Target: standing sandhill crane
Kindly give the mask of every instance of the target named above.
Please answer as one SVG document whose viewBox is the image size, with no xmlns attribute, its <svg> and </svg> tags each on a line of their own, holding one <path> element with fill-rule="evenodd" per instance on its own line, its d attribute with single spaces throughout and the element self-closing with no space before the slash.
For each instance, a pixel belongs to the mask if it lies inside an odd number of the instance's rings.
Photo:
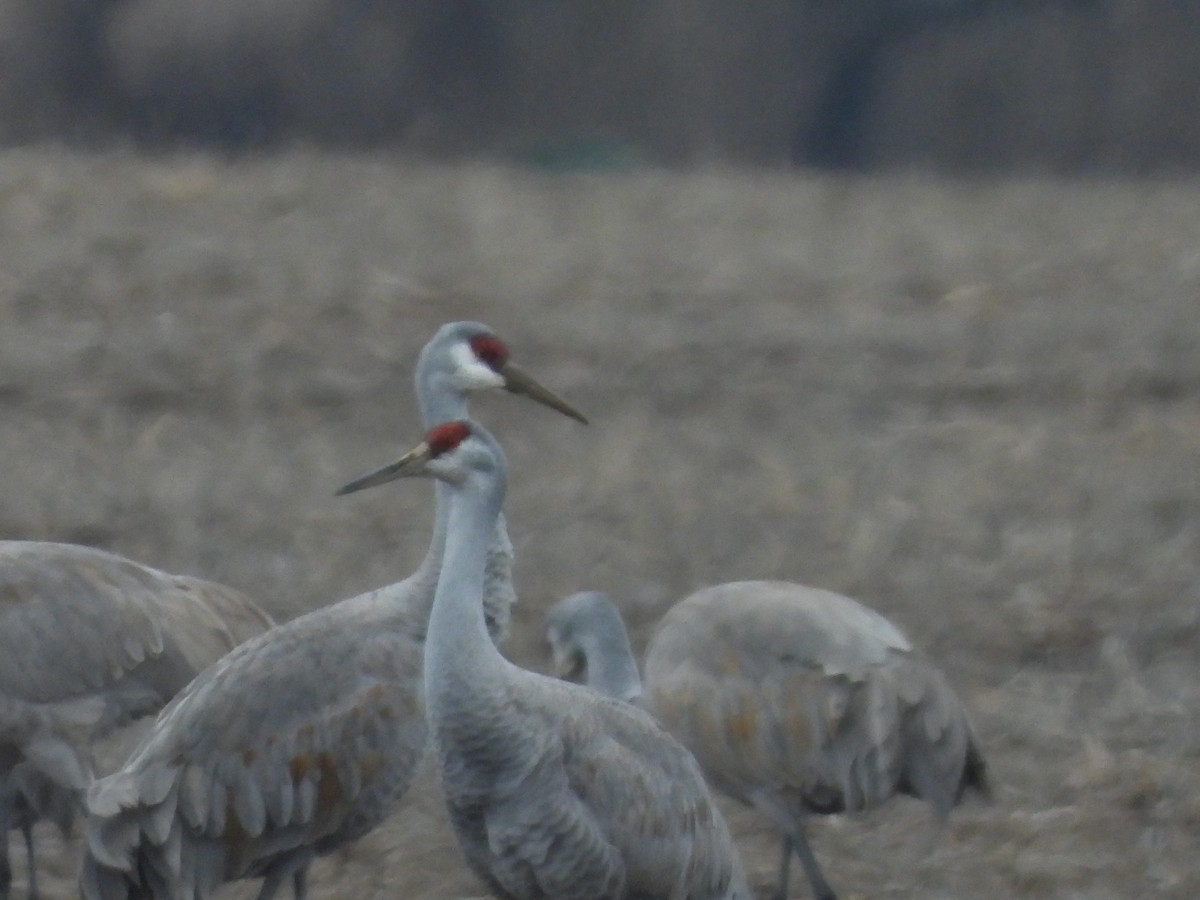
<svg viewBox="0 0 1200 900">
<path fill-rule="evenodd" d="M 786 898 L 791 851 L 797 851 L 816 898 L 835 898 L 808 845 L 802 824 L 809 815 L 870 809 L 898 792 L 927 800 L 943 820 L 968 787 L 988 793 L 985 765 L 962 705 L 939 670 L 914 654 L 905 636 L 887 619 L 853 600 L 831 592 L 784 582 L 750 581 L 707 587 L 678 602 L 663 618 L 646 653 L 646 706 L 695 754 L 712 786 L 764 813 L 785 835 L 776 900 Z M 584 673 L 588 685 L 614 696 L 638 697 L 637 671 L 621 616 L 606 595 L 592 592 L 569 596 L 547 614 L 547 634 L 558 671 L 567 676 Z"/>
<path fill-rule="evenodd" d="M 92 775 L 90 743 L 133 719 L 157 711 L 202 669 L 242 642 L 274 625 L 270 617 L 244 595 L 224 586 L 189 577 L 168 574 L 105 551 L 71 544 L 24 541 L 0 541 L 0 834 L 6 842 L 0 861 L 0 899 L 8 896 L 12 878 L 7 849 L 8 831 L 20 827 L 25 837 L 31 897 L 38 896 L 32 825 L 45 816 L 68 832 Z"/>
<path fill-rule="evenodd" d="M 490 641 L 482 608 L 488 540 L 503 504 L 507 469 L 501 448 L 483 428 L 466 420 L 434 426 L 423 443 L 389 468 L 389 477 L 431 475 L 451 486 L 447 544 L 429 623 L 424 664 L 425 702 L 450 820 L 467 862 L 497 896 L 509 900 L 668 900 L 752 900 L 725 821 L 709 795 L 696 760 L 644 711 L 591 690 L 524 670 L 508 662 Z"/>
<path fill-rule="evenodd" d="M 203 900 L 225 881 L 262 876 L 261 900 L 268 900 L 289 876 L 297 899 L 304 898 L 306 872 L 313 859 L 359 838 L 381 823 L 408 789 L 424 754 L 428 734 L 422 707 L 422 648 L 441 563 L 447 525 L 446 488 L 437 488 L 434 536 L 418 569 L 405 580 L 303 615 L 247 643 L 197 678 L 166 710 L 120 771 L 97 782 L 89 793 L 88 845 L 81 875 L 82 894 L 91 900 L 135 896 Z M 475 322 L 444 325 L 423 349 L 417 364 L 416 386 L 423 418 L 466 415 L 467 392 L 497 387 L 521 393 L 583 422 L 582 415 L 508 362 L 508 349 L 490 329 Z M 503 635 L 514 596 L 511 583 L 512 549 L 503 522 L 497 521 L 487 536 L 488 577 L 483 601 L 493 638 Z M 386 478 L 387 469 L 357 479 L 348 489 Z"/>
</svg>

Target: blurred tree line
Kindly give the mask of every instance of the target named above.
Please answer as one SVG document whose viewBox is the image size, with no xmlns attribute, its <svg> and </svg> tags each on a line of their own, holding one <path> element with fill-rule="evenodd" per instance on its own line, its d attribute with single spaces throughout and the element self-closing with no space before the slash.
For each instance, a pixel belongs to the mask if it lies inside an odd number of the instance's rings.
<svg viewBox="0 0 1200 900">
<path fill-rule="evenodd" d="M 347 146 L 384 143 L 431 155 L 484 155 L 556 165 L 739 163 L 857 168 L 924 166 L 956 170 L 1155 171 L 1192 168 L 1200 149 L 1200 5 L 1195 0 L 0 0 L 0 140 L 10 144 L 48 138 L 92 144 L 131 139 L 153 147 L 198 142 L 237 149 L 297 140 Z"/>
</svg>

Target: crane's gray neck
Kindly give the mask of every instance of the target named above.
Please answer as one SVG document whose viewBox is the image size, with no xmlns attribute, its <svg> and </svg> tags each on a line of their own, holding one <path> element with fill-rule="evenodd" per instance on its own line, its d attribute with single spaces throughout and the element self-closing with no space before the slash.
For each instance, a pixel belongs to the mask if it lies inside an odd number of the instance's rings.
<svg viewBox="0 0 1200 900">
<path fill-rule="evenodd" d="M 454 384 L 453 373 L 438 365 L 438 355 L 427 345 L 419 358 L 415 378 L 415 386 L 423 428 L 428 429 L 444 422 L 469 418 L 467 398 L 462 389 Z"/>
<path fill-rule="evenodd" d="M 455 706 L 482 700 L 488 686 L 499 681 L 497 674 L 506 664 L 490 637 L 481 600 L 489 551 L 503 499 L 503 486 L 495 491 L 483 492 L 478 485 L 468 484 L 453 494 L 447 519 L 448 533 L 441 576 L 438 581 L 426 642 L 424 674 L 427 709 L 431 719 Z"/>
<path fill-rule="evenodd" d="M 591 688 L 612 697 L 628 702 L 635 702 L 642 696 L 642 684 L 636 662 L 624 624 L 615 608 L 611 608 L 611 615 L 598 616 L 595 626 L 579 636 L 579 645 L 586 660 L 587 672 L 586 683 Z"/>
<path fill-rule="evenodd" d="M 504 516 L 501 512 L 497 517 L 487 552 L 483 601 L 488 627 L 494 641 L 501 642 L 506 638 L 511 617 L 511 607 L 517 601 L 512 579 L 514 552 L 506 527 Z M 417 395 L 423 426 L 427 430 L 444 422 L 469 418 L 468 404 L 464 393 L 452 384 L 450 374 L 436 366 L 435 356 L 427 346 L 418 361 L 415 379 Z M 430 616 L 445 550 L 448 513 L 452 489 L 439 480 L 435 486 L 435 517 L 433 535 L 428 551 L 411 578 L 415 588 L 412 596 L 418 600 L 413 611 L 416 615 L 422 632 Z"/>
<path fill-rule="evenodd" d="M 507 531 L 505 518 L 502 511 L 497 517 L 491 533 L 485 565 L 483 597 L 483 608 L 488 629 L 493 641 L 499 646 L 507 636 L 511 618 L 512 607 L 517 601 L 512 574 L 515 553 Z"/>
<path fill-rule="evenodd" d="M 413 626 L 418 633 L 423 633 L 426 629 L 441 568 L 446 541 L 449 497 L 446 486 L 439 481 L 435 485 L 435 511 L 432 537 L 425 556 L 408 580 L 413 587 L 409 612 L 415 619 Z"/>
<path fill-rule="evenodd" d="M 426 431 L 444 422 L 468 418 L 466 396 L 451 385 L 449 374 L 437 365 L 438 355 L 428 343 L 419 356 L 415 377 L 415 386 L 423 427 Z M 424 600 L 417 612 L 426 622 L 432 606 L 434 593 L 441 569 L 446 540 L 447 522 L 452 488 L 438 480 L 435 484 L 435 517 L 433 535 L 428 551 L 412 577 L 418 588 L 414 595 Z"/>
<path fill-rule="evenodd" d="M 500 514 L 490 532 L 485 559 L 482 605 L 488 630 L 494 643 L 500 644 L 506 638 L 511 619 L 511 608 L 517 600 L 512 577 L 514 553 L 506 528 L 504 517 Z M 413 589 L 407 596 L 411 598 L 405 616 L 406 628 L 418 636 L 424 635 L 427 631 L 446 548 L 449 521 L 450 489 L 439 481 L 436 486 L 434 533 L 425 556 L 409 579 Z"/>
</svg>

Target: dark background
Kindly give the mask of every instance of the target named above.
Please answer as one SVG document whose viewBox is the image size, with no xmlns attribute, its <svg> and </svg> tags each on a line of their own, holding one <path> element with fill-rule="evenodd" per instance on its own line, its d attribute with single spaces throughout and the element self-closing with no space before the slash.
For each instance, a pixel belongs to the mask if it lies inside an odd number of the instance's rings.
<svg viewBox="0 0 1200 900">
<path fill-rule="evenodd" d="M 294 139 L 341 147 L 384 144 L 436 156 L 487 156 L 553 167 L 622 167 L 637 164 L 740 163 L 858 168 L 918 166 L 971 171 L 1138 172 L 1191 169 L 1200 148 L 1200 7 L 1186 0 L 593 0 L 1 0 L 0 5 L 0 141 L 17 142 L 45 136 L 90 144 L 132 139 L 156 147 L 198 142 L 229 148 L 260 147 Z"/>
</svg>

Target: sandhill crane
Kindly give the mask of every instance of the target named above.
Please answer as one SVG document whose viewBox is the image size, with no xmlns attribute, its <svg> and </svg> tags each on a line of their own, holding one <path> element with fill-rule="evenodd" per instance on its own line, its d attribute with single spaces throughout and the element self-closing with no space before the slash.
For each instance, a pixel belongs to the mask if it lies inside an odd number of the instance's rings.
<svg viewBox="0 0 1200 900">
<path fill-rule="evenodd" d="M 803 824 L 808 815 L 871 809 L 898 792 L 927 800 L 942 819 L 970 787 L 988 793 L 985 765 L 964 709 L 940 670 L 914 654 L 907 638 L 887 619 L 853 600 L 831 592 L 784 582 L 750 581 L 707 587 L 678 602 L 661 621 L 646 652 L 645 705 L 695 754 L 713 787 L 760 810 L 785 835 L 776 898 L 786 898 L 791 851 L 799 856 L 816 898 L 835 898 L 805 838 Z M 590 686 L 614 696 L 638 697 L 637 671 L 621 616 L 606 595 L 590 592 L 569 596 L 547 614 L 547 634 L 559 674 L 584 677 Z"/>
<path fill-rule="evenodd" d="M 605 593 L 595 591 L 587 591 L 572 595 L 556 603 L 547 613 L 545 619 L 546 635 L 552 651 L 555 671 L 561 676 L 583 676 L 587 686 L 609 696 L 631 703 L 642 703 L 643 686 L 625 624 L 618 609 Z"/>
<path fill-rule="evenodd" d="M 436 425 L 419 446 L 389 468 L 389 478 L 427 474 L 451 485 L 448 539 L 429 624 L 424 664 L 425 702 L 449 817 L 466 860 L 496 896 L 512 900 L 613 898 L 716 900 L 750 900 L 751 896 L 725 821 L 710 796 L 695 759 L 644 711 L 583 687 L 533 673 L 509 663 L 490 642 L 480 599 L 484 590 L 487 541 L 504 500 L 507 467 L 500 447 L 482 427 L 465 420 Z"/>
<path fill-rule="evenodd" d="M 24 834 L 31 896 L 38 895 L 32 826 L 44 816 L 68 831 L 92 776 L 90 743 L 133 719 L 157 711 L 205 667 L 246 639 L 272 626 L 274 622 L 246 596 L 227 587 L 190 577 L 168 574 L 105 551 L 77 545 L 29 541 L 0 541 L 0 834 L 6 842 L 0 860 L 0 898 L 7 898 L 12 880 L 6 841 L 10 829 L 20 828 Z"/>
<path fill-rule="evenodd" d="M 95 784 L 88 796 L 90 822 L 80 888 L 86 898 L 149 896 L 202 900 L 225 881 L 262 876 L 261 899 L 268 900 L 289 876 L 296 898 L 304 898 L 306 872 L 313 859 L 366 834 L 386 818 L 412 782 L 427 743 L 421 688 L 423 641 L 442 558 L 447 518 L 445 488 L 437 488 L 434 534 L 423 562 L 406 580 L 303 615 L 247 643 L 197 678 L 164 712 L 121 770 Z M 417 364 L 416 385 L 423 418 L 466 415 L 467 392 L 498 387 L 521 393 L 583 422 L 583 416 L 509 362 L 507 348 L 486 325 L 454 322 L 441 328 L 424 348 Z M 488 536 L 488 579 L 483 602 L 493 637 L 503 635 L 514 596 L 511 584 L 512 549 L 503 522 L 497 521 Z M 385 469 L 352 482 L 350 489 L 388 477 Z"/>
</svg>

